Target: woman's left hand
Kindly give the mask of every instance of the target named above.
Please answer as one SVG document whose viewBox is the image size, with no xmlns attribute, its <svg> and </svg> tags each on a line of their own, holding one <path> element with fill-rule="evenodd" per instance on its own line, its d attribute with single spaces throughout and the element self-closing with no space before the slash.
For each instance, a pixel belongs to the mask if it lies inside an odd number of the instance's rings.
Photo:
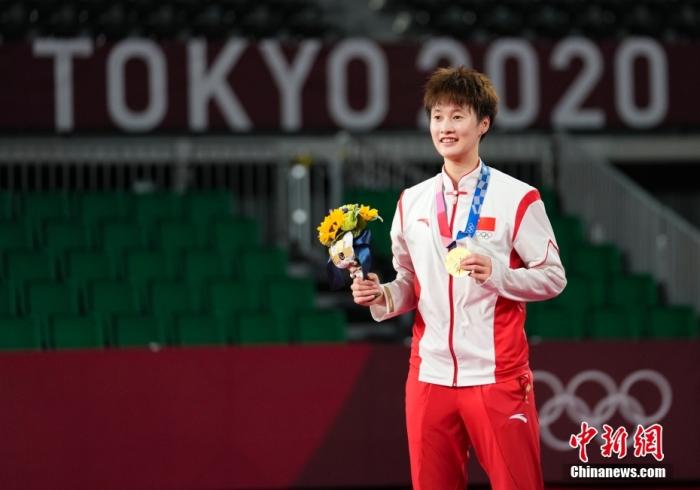
<svg viewBox="0 0 700 490">
<path fill-rule="evenodd" d="M 478 281 L 482 283 L 486 281 L 490 277 L 492 270 L 491 258 L 489 256 L 473 253 L 460 261 L 460 268 L 471 272 L 470 276 Z"/>
</svg>

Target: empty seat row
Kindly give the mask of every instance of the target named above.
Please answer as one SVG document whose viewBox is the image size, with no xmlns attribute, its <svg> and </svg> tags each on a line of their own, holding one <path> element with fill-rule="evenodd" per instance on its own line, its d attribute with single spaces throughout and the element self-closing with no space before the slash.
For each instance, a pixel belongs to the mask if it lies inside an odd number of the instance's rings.
<svg viewBox="0 0 700 490">
<path fill-rule="evenodd" d="M 140 194 L 108 192 L 71 194 L 45 192 L 47 193 L 0 193 L 0 218 L 9 219 L 18 218 L 31 223 L 51 218 L 59 218 L 76 217 L 88 224 L 94 223 L 108 219 L 121 219 L 131 216 L 141 223 L 150 223 L 159 219 L 187 217 L 196 222 L 207 222 L 218 216 L 235 214 L 237 210 L 235 200 L 231 194 L 218 192 L 193 192 L 180 195 L 175 193 L 159 192 Z"/>
<path fill-rule="evenodd" d="M 205 311 L 224 317 L 234 316 L 241 311 L 251 309 L 264 309 L 275 312 L 288 313 L 313 307 L 315 301 L 313 284 L 310 280 L 301 278 L 277 277 L 261 281 L 228 279 L 224 278 L 212 281 L 204 286 L 177 280 L 159 280 L 152 283 L 143 290 L 129 281 L 121 280 L 95 280 L 79 288 L 63 283 L 52 281 L 37 281 L 28 285 L 25 292 L 16 290 L 10 283 L 0 284 L 0 314 L 7 316 L 32 316 L 41 320 L 56 314 L 95 314 L 108 319 L 113 315 L 123 313 L 151 312 L 166 319 L 177 313 L 185 311 Z"/>
<path fill-rule="evenodd" d="M 601 307 L 588 310 L 572 309 L 564 306 L 546 304 L 528 304 L 526 330 L 528 336 L 551 340 L 612 339 L 618 340 L 651 338 L 655 339 L 688 338 L 697 338 L 700 333 L 698 321 L 692 308 L 687 306 L 656 306 L 648 308 Z"/>
<path fill-rule="evenodd" d="M 107 251 L 150 245 L 172 249 L 212 245 L 222 249 L 231 249 L 248 244 L 257 246 L 259 242 L 259 224 L 253 220 L 245 218 L 229 218 L 202 226 L 180 221 L 166 221 L 147 227 L 128 221 L 108 221 L 97 227 L 87 227 L 79 223 L 62 221 L 49 221 L 44 227 L 40 237 L 33 236 L 20 222 L 0 222 L 0 251 L 18 248 L 35 248 L 55 252 L 60 252 L 73 248 L 103 248 Z"/>
<path fill-rule="evenodd" d="M 346 321 L 342 313 L 336 310 L 306 310 L 293 317 L 280 316 L 267 311 L 250 311 L 242 312 L 233 319 L 225 320 L 207 313 L 191 313 L 180 315 L 169 323 L 155 316 L 129 313 L 116 316 L 113 323 L 107 325 L 97 316 L 55 315 L 48 326 L 44 327 L 34 319 L 29 317 L 14 318 L 0 316 L 0 350 L 21 350 L 73 348 L 136 347 L 185 346 L 238 344 L 244 345 L 333 342 L 343 342 L 346 338 Z"/>
<path fill-rule="evenodd" d="M 286 252 L 280 248 L 259 247 L 237 249 L 228 253 L 221 253 L 216 250 L 200 248 L 186 250 L 179 254 L 171 254 L 166 250 L 138 248 L 125 250 L 123 256 L 88 250 L 76 250 L 68 252 L 62 257 L 56 258 L 49 254 L 28 250 L 16 250 L 7 252 L 2 258 L 4 263 L 0 263 L 0 278 L 22 288 L 29 282 L 39 280 L 60 280 L 79 285 L 95 279 L 124 278 L 142 287 L 159 278 L 182 278 L 195 283 L 205 282 L 211 278 L 238 277 L 256 280 L 268 277 L 278 277 L 286 275 L 288 260 Z"/>
</svg>

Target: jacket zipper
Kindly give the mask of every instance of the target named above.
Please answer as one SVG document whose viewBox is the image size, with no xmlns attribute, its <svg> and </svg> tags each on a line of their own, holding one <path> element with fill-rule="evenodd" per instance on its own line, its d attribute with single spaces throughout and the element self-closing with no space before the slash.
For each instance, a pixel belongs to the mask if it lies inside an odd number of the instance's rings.
<svg viewBox="0 0 700 490">
<path fill-rule="evenodd" d="M 449 347 L 453 362 L 453 376 L 452 387 L 456 387 L 457 385 L 458 365 L 453 343 L 454 329 L 454 311 L 453 288 L 453 276 L 448 274 L 449 280 L 448 286 L 449 294 L 450 315 L 449 334 Z M 450 222 L 450 232 L 452 233 L 459 196 L 459 192 L 455 197 L 455 201 L 453 205 L 452 214 Z"/>
</svg>

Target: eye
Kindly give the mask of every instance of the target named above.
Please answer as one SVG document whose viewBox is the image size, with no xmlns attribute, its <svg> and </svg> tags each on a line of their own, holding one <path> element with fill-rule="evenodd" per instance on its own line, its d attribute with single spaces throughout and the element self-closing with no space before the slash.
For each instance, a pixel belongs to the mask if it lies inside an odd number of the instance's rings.
<svg viewBox="0 0 700 490">
<path fill-rule="evenodd" d="M 462 119 L 463 117 L 462 115 L 456 114 L 458 115 L 454 115 L 453 118 L 454 119 Z"/>
<path fill-rule="evenodd" d="M 433 115 L 433 119 L 436 120 L 440 120 L 441 118 L 441 116 L 439 115 Z"/>
</svg>

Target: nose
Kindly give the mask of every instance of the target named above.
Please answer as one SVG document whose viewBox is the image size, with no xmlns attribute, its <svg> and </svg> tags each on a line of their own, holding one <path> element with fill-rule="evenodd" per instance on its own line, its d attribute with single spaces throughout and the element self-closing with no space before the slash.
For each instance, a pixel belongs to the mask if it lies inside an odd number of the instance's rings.
<svg viewBox="0 0 700 490">
<path fill-rule="evenodd" d="M 448 117 L 439 122 L 441 123 L 440 124 L 439 129 L 440 133 L 449 133 L 454 131 L 453 124 L 452 126 L 452 121 L 450 121 Z"/>
</svg>

